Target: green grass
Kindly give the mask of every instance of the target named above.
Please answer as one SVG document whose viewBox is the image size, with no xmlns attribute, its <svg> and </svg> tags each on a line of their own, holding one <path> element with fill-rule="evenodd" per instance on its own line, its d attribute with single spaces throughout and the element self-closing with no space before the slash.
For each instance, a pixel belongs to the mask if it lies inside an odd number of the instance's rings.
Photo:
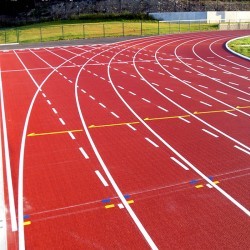
<svg viewBox="0 0 250 250">
<path fill-rule="evenodd" d="M 95 23 L 92 22 L 86 23 L 86 19 L 82 20 L 67 20 L 28 25 L 16 28 L 0 29 L 0 44 L 7 43 L 14 43 L 16 42 L 21 43 L 40 42 L 62 40 L 79 39 L 83 39 L 105 37 L 135 36 L 141 36 L 163 34 L 169 34 L 183 32 L 189 32 L 211 30 L 217 30 L 219 26 L 205 23 L 186 23 L 160 22 L 152 20 L 129 20 L 118 22 L 104 22 L 104 21 Z"/>
<path fill-rule="evenodd" d="M 231 42 L 228 44 L 230 48 L 236 52 L 241 54 L 250 58 L 250 36 L 245 38 L 240 38 Z"/>
</svg>

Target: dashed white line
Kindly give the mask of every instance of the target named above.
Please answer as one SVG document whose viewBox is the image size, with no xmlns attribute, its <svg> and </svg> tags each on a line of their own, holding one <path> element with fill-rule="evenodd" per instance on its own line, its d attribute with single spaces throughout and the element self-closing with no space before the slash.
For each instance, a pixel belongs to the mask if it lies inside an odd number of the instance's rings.
<svg viewBox="0 0 250 250">
<path fill-rule="evenodd" d="M 226 95 L 228 94 L 225 92 L 221 92 L 223 91 L 216 90 L 217 93 L 220 93 Z"/>
<path fill-rule="evenodd" d="M 224 112 L 233 116 L 237 117 L 237 115 L 233 113 L 226 111 L 224 111 Z"/>
<path fill-rule="evenodd" d="M 219 136 L 205 129 L 203 129 L 201 130 L 211 135 L 216 138 L 220 137 Z"/>
<path fill-rule="evenodd" d="M 129 93 L 135 96 L 136 94 L 134 92 L 130 91 L 129 92 Z"/>
<path fill-rule="evenodd" d="M 238 99 L 243 100 L 247 102 L 250 102 L 250 100 L 239 97 L 237 97 Z"/>
<path fill-rule="evenodd" d="M 201 68 L 205 68 L 203 66 L 199 66 L 199 65 L 196 67 Z"/>
<path fill-rule="evenodd" d="M 107 80 L 103 77 L 99 77 L 103 80 Z"/>
<path fill-rule="evenodd" d="M 89 157 L 82 147 L 79 148 L 79 149 L 82 154 L 85 158 L 85 159 L 89 159 Z"/>
<path fill-rule="evenodd" d="M 207 106 L 212 107 L 212 105 L 202 101 L 199 102 Z"/>
<path fill-rule="evenodd" d="M 54 108 L 52 108 L 53 112 L 56 114 L 58 114 L 57 110 Z"/>
<path fill-rule="evenodd" d="M 242 148 L 236 145 L 234 147 L 243 152 L 249 155 L 250 155 L 250 152 L 245 149 Z"/>
<path fill-rule="evenodd" d="M 185 70 L 186 73 L 193 73 L 191 71 Z"/>
<path fill-rule="evenodd" d="M 88 96 L 93 100 L 95 100 L 95 98 L 91 95 Z"/>
<path fill-rule="evenodd" d="M 75 140 L 76 139 L 72 132 L 68 131 L 68 133 L 72 140 Z"/>
<path fill-rule="evenodd" d="M 180 166 L 185 170 L 189 170 L 189 168 L 187 167 L 182 163 L 174 157 L 170 157 L 171 159 L 172 160 Z"/>
<path fill-rule="evenodd" d="M 124 88 L 120 86 L 117 87 L 124 90 Z"/>
<path fill-rule="evenodd" d="M 155 147 L 160 147 L 158 145 L 148 138 L 146 137 L 145 139 Z"/>
<path fill-rule="evenodd" d="M 183 121 L 187 123 L 192 123 L 190 121 L 185 119 L 186 118 L 180 117 L 178 118 L 181 119 Z"/>
<path fill-rule="evenodd" d="M 120 118 L 116 113 L 112 112 L 110 113 L 117 118 Z"/>
<path fill-rule="evenodd" d="M 157 106 L 158 108 L 166 112 L 168 112 L 168 110 L 160 106 Z"/>
<path fill-rule="evenodd" d="M 160 72 L 158 72 L 158 74 L 162 75 L 166 75 L 164 73 Z"/>
<path fill-rule="evenodd" d="M 232 82 L 230 82 L 228 83 L 234 85 L 239 86 L 239 84 Z"/>
<path fill-rule="evenodd" d="M 50 100 L 47 100 L 47 102 L 50 106 L 51 104 Z"/>
<path fill-rule="evenodd" d="M 209 68 L 211 69 L 208 70 L 213 71 L 218 71 L 215 69 Z"/>
<path fill-rule="evenodd" d="M 71 80 L 67 80 L 71 83 L 73 83 L 73 81 Z"/>
<path fill-rule="evenodd" d="M 100 103 L 98 104 L 104 108 L 106 108 L 106 106 L 104 104 Z"/>
<path fill-rule="evenodd" d="M 209 88 L 203 85 L 198 85 L 198 86 L 203 88 L 207 89 Z"/>
<path fill-rule="evenodd" d="M 102 183 L 105 187 L 109 186 L 107 182 L 102 175 L 97 169 L 95 172 L 98 177 L 101 181 Z"/>
<path fill-rule="evenodd" d="M 62 76 L 66 79 L 68 78 L 66 76 Z"/>
<path fill-rule="evenodd" d="M 187 95 L 183 94 L 180 95 L 182 96 L 190 99 L 191 97 Z"/>
<path fill-rule="evenodd" d="M 152 82 L 151 84 L 157 86 L 158 86 L 160 85 Z"/>
<path fill-rule="evenodd" d="M 86 91 L 82 89 L 81 90 L 82 92 L 86 94 Z"/>
<path fill-rule="evenodd" d="M 46 94 L 44 93 L 42 93 L 43 97 L 46 98 Z"/>
<path fill-rule="evenodd" d="M 130 74 L 130 76 L 135 78 L 136 76 L 132 74 Z"/>
<path fill-rule="evenodd" d="M 144 98 L 141 98 L 142 100 L 148 103 L 150 103 L 152 102 Z"/>
<path fill-rule="evenodd" d="M 174 92 L 172 89 L 166 88 L 165 89 L 171 92 Z"/>
<path fill-rule="evenodd" d="M 63 119 L 61 118 L 59 118 L 59 119 L 63 126 L 64 124 L 65 126 L 65 123 Z"/>
<path fill-rule="evenodd" d="M 136 131 L 136 127 L 135 129 L 132 125 L 129 124 L 125 124 L 134 131 Z"/>
</svg>

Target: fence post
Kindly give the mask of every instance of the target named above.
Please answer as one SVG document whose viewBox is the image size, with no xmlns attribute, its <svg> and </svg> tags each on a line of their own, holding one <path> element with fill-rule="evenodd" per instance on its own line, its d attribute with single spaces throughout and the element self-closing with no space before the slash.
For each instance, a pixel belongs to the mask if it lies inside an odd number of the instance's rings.
<svg viewBox="0 0 250 250">
<path fill-rule="evenodd" d="M 17 44 L 19 39 L 18 38 L 18 29 L 16 27 L 16 40 Z"/>
<path fill-rule="evenodd" d="M 105 24 L 103 24 L 103 36 L 105 39 Z"/>
<path fill-rule="evenodd" d="M 141 37 L 142 35 L 142 19 L 141 21 Z"/>
<path fill-rule="evenodd" d="M 160 23 L 158 19 L 158 36 L 160 33 Z"/>
<path fill-rule="evenodd" d="M 85 27 L 84 23 L 82 27 L 83 35 L 83 39 L 85 39 Z"/>
<path fill-rule="evenodd" d="M 40 25 L 40 41 L 42 42 L 43 41 L 42 32 L 42 27 Z"/>
</svg>

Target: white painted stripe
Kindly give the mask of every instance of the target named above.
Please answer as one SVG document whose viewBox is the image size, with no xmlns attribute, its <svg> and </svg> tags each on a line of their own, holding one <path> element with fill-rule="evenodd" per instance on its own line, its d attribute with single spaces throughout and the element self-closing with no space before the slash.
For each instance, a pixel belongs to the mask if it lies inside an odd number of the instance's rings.
<svg viewBox="0 0 250 250">
<path fill-rule="evenodd" d="M 129 91 L 129 93 L 135 96 L 136 94 L 131 91 Z"/>
<path fill-rule="evenodd" d="M 132 125 L 129 124 L 125 124 L 134 131 L 136 131 L 136 127 L 135 129 Z"/>
<path fill-rule="evenodd" d="M 147 69 L 151 72 L 153 72 L 155 71 L 151 69 Z"/>
<path fill-rule="evenodd" d="M 67 80 L 71 83 L 73 83 L 73 81 L 71 80 Z"/>
<path fill-rule="evenodd" d="M 237 97 L 238 99 L 243 100 L 247 102 L 250 102 L 250 100 L 239 97 Z"/>
<path fill-rule="evenodd" d="M 237 115 L 233 113 L 226 111 L 224 111 L 224 112 L 233 116 L 237 117 Z"/>
<path fill-rule="evenodd" d="M 189 170 L 189 168 L 187 167 L 182 163 L 174 157 L 170 157 L 171 159 L 185 170 Z"/>
<path fill-rule="evenodd" d="M 185 80 L 182 81 L 186 83 L 191 83 L 191 81 Z"/>
<path fill-rule="evenodd" d="M 75 140 L 76 139 L 72 132 L 68 131 L 68 133 L 72 139 L 73 140 Z"/>
<path fill-rule="evenodd" d="M 146 102 L 150 103 L 152 102 L 144 98 L 140 98 Z"/>
<path fill-rule="evenodd" d="M 160 72 L 158 72 L 158 74 L 162 75 L 166 75 L 164 73 Z"/>
<path fill-rule="evenodd" d="M 47 102 L 50 106 L 51 104 L 50 100 L 47 100 Z"/>
<path fill-rule="evenodd" d="M 81 90 L 82 92 L 86 94 L 86 91 L 82 89 Z"/>
<path fill-rule="evenodd" d="M 241 68 L 237 67 L 232 67 L 233 69 L 237 69 L 237 70 Z"/>
<path fill-rule="evenodd" d="M 103 77 L 99 77 L 103 80 L 107 80 Z"/>
<path fill-rule="evenodd" d="M 208 89 L 208 87 L 201 85 L 197 85 L 203 88 Z"/>
<path fill-rule="evenodd" d="M 218 71 L 215 69 L 209 68 L 211 69 L 208 70 L 213 71 Z"/>
<path fill-rule="evenodd" d="M 4 102 L 3 89 L 2 83 L 1 68 L 0 69 L 0 97 L 1 101 L 2 125 L 3 135 L 4 147 L 5 163 L 7 182 L 8 196 L 9 204 L 11 227 L 12 231 L 17 231 L 17 221 L 15 207 L 14 196 L 12 180 L 11 168 L 10 159 L 9 154 L 10 156 L 9 149 L 9 145 L 7 133 L 6 119 Z M 2 143 L 0 140 L 0 144 Z M 1 159 L 1 163 L 2 165 L 2 161 Z M 2 156 L 2 151 L 1 154 Z"/>
<path fill-rule="evenodd" d="M 205 129 L 203 129 L 201 130 L 211 135 L 216 138 L 220 137 L 219 136 Z"/>
<path fill-rule="evenodd" d="M 97 169 L 95 172 L 97 176 L 98 176 L 102 183 L 105 187 L 109 186 L 107 182 L 102 175 Z"/>
<path fill-rule="evenodd" d="M 196 67 L 201 68 L 205 68 L 203 66 L 199 66 L 199 65 Z"/>
<path fill-rule="evenodd" d="M 123 87 L 119 86 L 118 87 L 118 88 L 123 89 L 125 89 Z"/>
<path fill-rule="evenodd" d="M 249 155 L 250 155 L 250 152 L 245 149 L 242 148 L 236 145 L 234 147 Z"/>
<path fill-rule="evenodd" d="M 207 106 L 211 107 L 212 105 L 202 101 L 199 102 Z"/>
<path fill-rule="evenodd" d="M 135 78 L 136 76 L 132 74 L 130 74 L 130 76 Z"/>
<path fill-rule="evenodd" d="M 62 73 L 60 72 L 59 73 L 62 77 Z"/>
<path fill-rule="evenodd" d="M 46 94 L 44 93 L 42 93 L 43 97 L 46 98 Z"/>
<path fill-rule="evenodd" d="M 168 110 L 160 106 L 157 106 L 158 108 L 166 112 L 168 112 Z"/>
<path fill-rule="evenodd" d="M 186 73 L 193 73 L 191 71 L 185 70 Z"/>
<path fill-rule="evenodd" d="M 52 108 L 53 111 L 56 115 L 58 113 L 56 109 L 54 108 Z"/>
<path fill-rule="evenodd" d="M 182 96 L 188 98 L 192 98 L 190 96 L 183 94 L 181 94 Z"/>
<path fill-rule="evenodd" d="M 190 123 L 190 121 L 185 119 L 186 118 L 180 117 L 178 118 L 180 119 L 187 123 Z"/>
<path fill-rule="evenodd" d="M 158 86 L 160 85 L 152 82 L 151 84 L 157 86 Z"/>
<path fill-rule="evenodd" d="M 106 108 L 106 106 L 104 104 L 100 103 L 98 104 L 104 108 Z"/>
<path fill-rule="evenodd" d="M 174 92 L 172 89 L 166 88 L 165 89 L 171 92 Z"/>
<path fill-rule="evenodd" d="M 66 79 L 68 78 L 66 76 L 62 76 Z"/>
<path fill-rule="evenodd" d="M 232 82 L 230 82 L 228 83 L 234 85 L 239 86 L 239 84 Z"/>
<path fill-rule="evenodd" d="M 91 95 L 88 96 L 93 100 L 95 100 L 95 98 Z"/>
<path fill-rule="evenodd" d="M 89 159 L 89 157 L 82 147 L 79 148 L 79 149 L 82 154 L 85 158 L 85 159 Z"/>
<path fill-rule="evenodd" d="M 61 118 L 59 118 L 59 119 L 63 126 L 64 124 L 65 126 L 65 123 L 63 119 Z"/>
<path fill-rule="evenodd" d="M 179 68 L 175 67 L 173 67 L 173 69 L 177 70 L 181 70 Z"/>
<path fill-rule="evenodd" d="M 117 118 L 120 118 L 116 113 L 112 112 L 110 113 Z"/>
<path fill-rule="evenodd" d="M 226 95 L 228 94 L 225 92 L 221 92 L 223 91 L 216 90 L 216 92 Z"/>
<path fill-rule="evenodd" d="M 95 76 L 97 77 L 98 76 L 95 72 L 94 75 Z"/>
<path fill-rule="evenodd" d="M 160 147 L 158 145 L 148 138 L 146 137 L 145 139 L 154 146 L 156 147 Z"/>
</svg>

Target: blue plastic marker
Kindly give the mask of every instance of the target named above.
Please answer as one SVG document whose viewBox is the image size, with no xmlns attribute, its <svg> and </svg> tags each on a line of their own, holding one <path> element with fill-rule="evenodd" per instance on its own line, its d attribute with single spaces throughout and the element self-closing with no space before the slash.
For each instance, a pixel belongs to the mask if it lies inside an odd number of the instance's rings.
<svg viewBox="0 0 250 250">
<path fill-rule="evenodd" d="M 111 199 L 109 198 L 105 199 L 103 199 L 102 202 L 105 203 L 110 203 L 111 201 Z"/>
<path fill-rule="evenodd" d="M 30 217 L 30 215 L 24 215 L 23 218 L 25 219 L 29 219 Z"/>
<path fill-rule="evenodd" d="M 211 177 L 208 177 L 212 182 L 214 178 L 213 176 L 209 176 Z"/>
<path fill-rule="evenodd" d="M 195 184 L 199 181 L 197 180 L 192 180 L 191 179 L 190 184 Z"/>
<path fill-rule="evenodd" d="M 126 199 L 130 198 L 130 195 L 129 194 L 125 194 L 124 197 Z"/>
</svg>

